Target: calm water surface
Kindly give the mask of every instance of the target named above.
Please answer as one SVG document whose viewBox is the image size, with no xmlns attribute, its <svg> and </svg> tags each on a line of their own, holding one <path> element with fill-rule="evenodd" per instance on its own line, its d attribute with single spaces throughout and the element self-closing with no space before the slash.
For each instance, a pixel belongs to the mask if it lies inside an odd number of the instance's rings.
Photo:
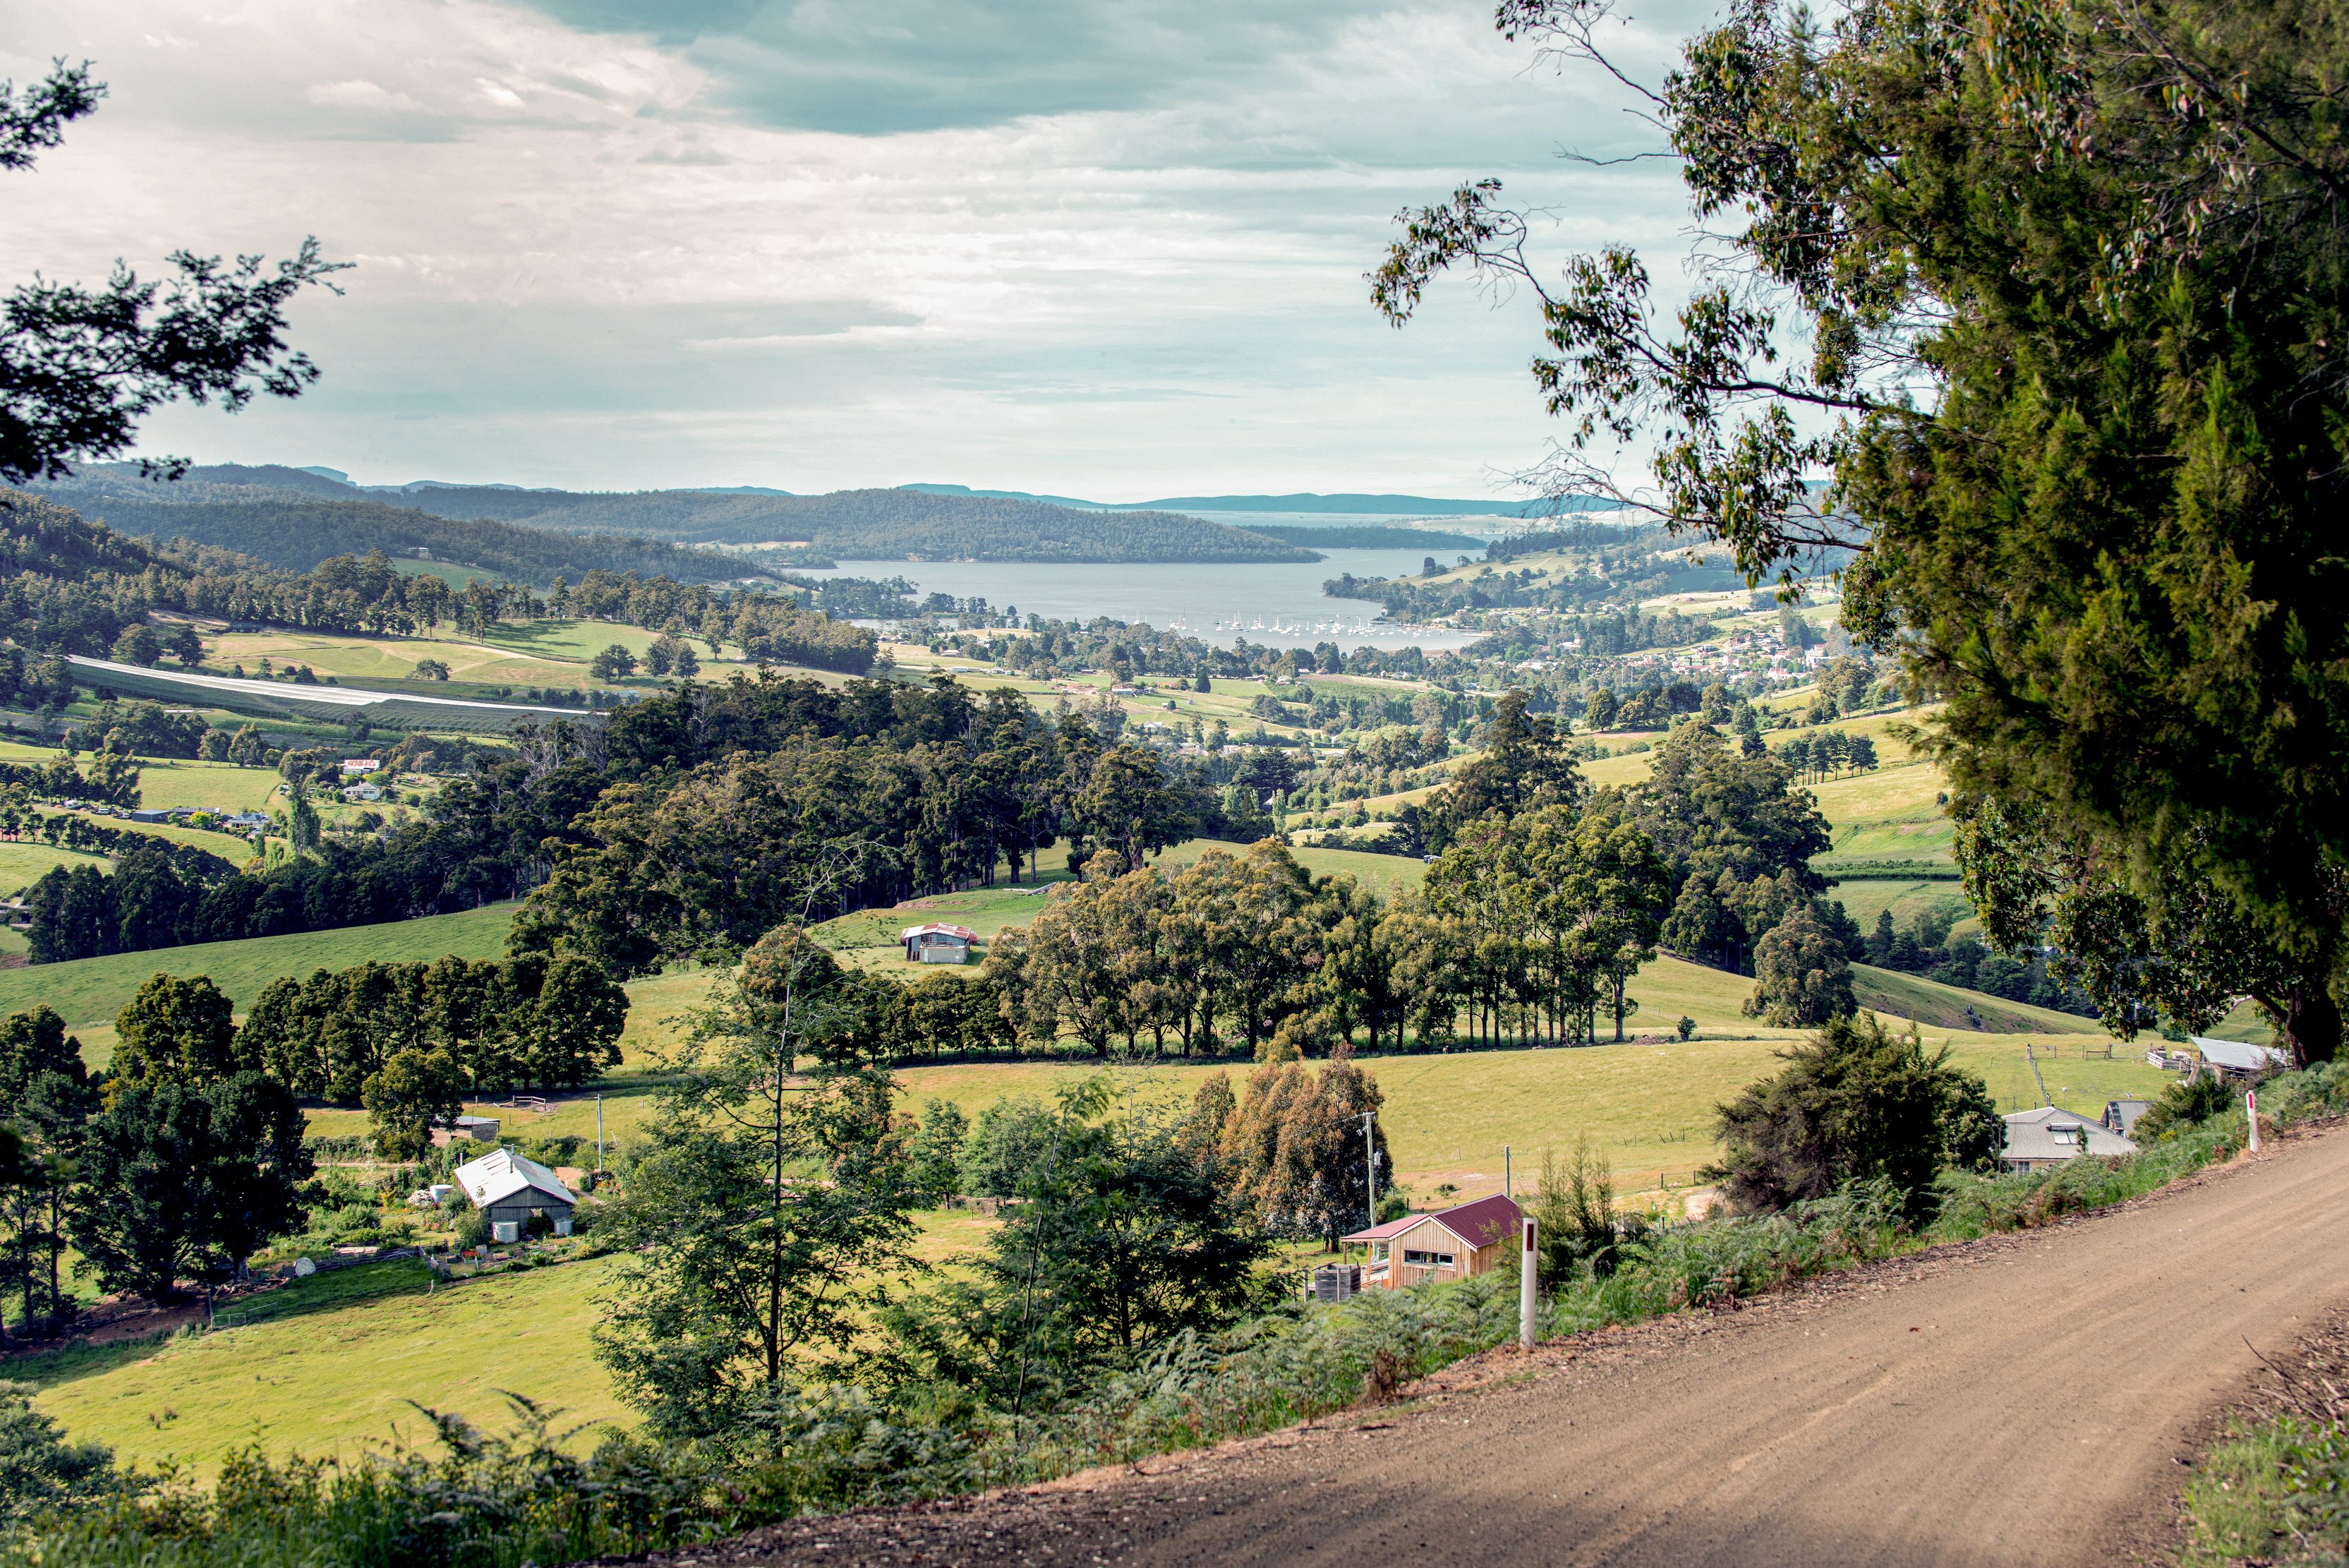
<svg viewBox="0 0 2349 1568">
<path fill-rule="evenodd" d="M 1085 620 L 1099 617 L 1144 624 L 1226 646 L 1240 638 L 1262 647 L 1309 647 L 1324 640 L 1352 647 L 1455 649 L 1475 640 L 1477 633 L 1418 628 L 1381 620 L 1376 602 L 1336 599 L 1322 594 L 1323 582 L 1349 573 L 1358 577 L 1409 576 L 1421 570 L 1428 550 L 1327 550 L 1319 562 L 1224 564 L 933 563 L 842 560 L 834 572 L 806 571 L 806 576 L 905 577 L 922 594 L 939 592 L 1050 618 Z M 1437 556 L 1446 566 L 1479 546 L 1464 539 L 1460 550 Z"/>
</svg>

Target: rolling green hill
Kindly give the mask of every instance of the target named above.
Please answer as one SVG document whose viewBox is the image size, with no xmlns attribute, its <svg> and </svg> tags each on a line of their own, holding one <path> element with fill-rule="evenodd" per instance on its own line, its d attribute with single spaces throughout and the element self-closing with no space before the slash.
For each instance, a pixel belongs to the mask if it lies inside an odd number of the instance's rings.
<svg viewBox="0 0 2349 1568">
<path fill-rule="evenodd" d="M 132 464 L 98 465 L 43 492 L 127 532 L 219 545 L 298 570 L 335 555 L 379 547 L 393 555 L 427 547 L 437 556 L 543 583 L 558 569 L 575 576 L 590 564 L 709 583 L 776 566 L 828 564 L 829 556 L 868 559 L 949 558 L 1007 561 L 1311 561 L 1316 553 L 1254 533 L 1167 511 L 1089 511 L 1022 498 L 869 489 L 812 496 L 683 490 L 611 494 L 494 486 L 435 486 L 384 495 L 295 469 L 198 467 L 172 486 L 140 480 Z M 678 547 L 706 543 L 763 546 L 756 557 Z"/>
<path fill-rule="evenodd" d="M 431 557 L 541 587 L 561 574 L 574 581 L 589 568 L 660 576 L 688 583 L 721 583 L 762 571 L 761 561 L 742 556 L 609 534 L 552 533 L 471 514 L 458 517 L 370 497 L 346 487 L 340 496 L 264 484 L 208 483 L 202 469 L 177 483 L 144 481 L 106 464 L 67 482 L 34 486 L 34 490 L 125 535 L 218 546 L 295 573 L 309 570 L 330 557 L 378 549 L 399 556 L 429 549 Z M 793 565 L 829 564 L 809 556 Z"/>
<path fill-rule="evenodd" d="M 316 932 L 152 950 L 58 963 L 0 970 L 0 1014 L 47 1003 L 74 1028 L 109 1023 L 151 974 L 208 975 L 243 1008 L 272 981 L 285 975 L 305 975 L 316 969 L 339 970 L 371 960 L 406 962 L 429 960 L 450 954 L 475 959 L 499 957 L 516 906 L 502 903 L 460 913 Z"/>
</svg>

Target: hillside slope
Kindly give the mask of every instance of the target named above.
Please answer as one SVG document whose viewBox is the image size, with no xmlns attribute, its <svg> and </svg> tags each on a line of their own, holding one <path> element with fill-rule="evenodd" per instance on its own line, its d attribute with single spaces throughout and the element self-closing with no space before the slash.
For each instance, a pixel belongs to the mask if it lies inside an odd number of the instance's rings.
<svg viewBox="0 0 2349 1568">
<path fill-rule="evenodd" d="M 1050 1487 L 1009 1488 L 950 1506 L 864 1509 L 651 1558 L 661 1567 L 933 1563 L 1032 1568 L 1260 1563 L 1305 1558 L 1324 1563 L 1410 1559 L 1416 1568 L 1515 1563 L 1616 1568 L 1813 1568 L 1824 1563 L 2020 1568 L 2173 1559 L 2178 1464 L 2266 1359 L 2340 1298 L 2340 1249 L 2349 1245 L 2349 1137 L 2335 1131 L 2294 1140 L 2259 1162 L 2173 1188 L 2154 1199 L 2015 1240 L 1947 1247 L 1754 1302 L 1739 1312 L 1693 1310 L 1650 1325 L 1494 1353 L 1405 1389 L 1406 1403 L 1342 1413 L 1274 1435 L 1153 1463 L 1110 1466 Z"/>
<path fill-rule="evenodd" d="M 476 960 L 501 956 L 516 906 L 498 904 L 459 913 L 312 932 L 167 948 L 0 971 L 0 1014 L 48 1004 L 73 1028 L 109 1024 L 142 983 L 157 972 L 183 976 L 208 975 L 242 1010 L 274 979 L 369 961 L 399 962 L 430 961 L 450 954 Z"/>
<path fill-rule="evenodd" d="M 561 535 L 621 535 L 598 545 L 657 550 L 650 542 L 781 546 L 781 562 L 798 555 L 885 559 L 1107 562 L 1314 561 L 1316 553 L 1223 524 L 1167 512 L 1082 510 L 1027 499 L 875 489 L 812 496 L 683 490 L 620 493 L 437 485 L 386 496 L 296 469 L 197 467 L 174 486 L 141 481 L 129 465 L 98 465 L 50 490 L 60 501 L 109 513 L 117 526 L 139 532 L 188 532 L 200 526 L 246 538 L 232 546 L 269 559 L 264 545 L 300 553 L 340 525 L 408 532 L 408 543 L 443 551 L 429 535 L 431 520 L 465 524 L 473 533 L 448 536 L 448 556 L 488 566 L 464 553 L 495 549 L 551 561 L 583 546 Z M 316 558 L 375 544 L 346 540 Z M 688 580 L 679 567 L 646 566 L 637 567 Z M 719 576 L 744 571 L 739 561 Z"/>
<path fill-rule="evenodd" d="M 1912 1019 L 1920 1025 L 2001 1033 L 2101 1034 L 2099 1020 L 2004 1000 L 1896 971 L 1854 963 L 1852 970 L 1855 993 L 1861 1004 L 1890 1019 Z"/>
<path fill-rule="evenodd" d="M 559 574 L 575 581 L 589 569 L 667 576 L 680 582 L 719 583 L 758 573 L 762 562 L 731 553 L 682 547 L 673 543 L 603 535 L 553 533 L 492 520 L 461 520 L 359 495 L 346 486 L 341 497 L 271 485 L 219 483 L 191 479 L 172 486 L 103 473 L 32 489 L 123 534 L 160 541 L 178 539 L 234 551 L 292 572 L 308 571 L 330 557 L 378 549 L 398 557 L 428 551 L 434 559 L 479 567 L 504 577 L 543 587 Z M 807 552 L 788 564 L 823 565 Z M 333 484 L 305 474 L 316 484 Z"/>
</svg>

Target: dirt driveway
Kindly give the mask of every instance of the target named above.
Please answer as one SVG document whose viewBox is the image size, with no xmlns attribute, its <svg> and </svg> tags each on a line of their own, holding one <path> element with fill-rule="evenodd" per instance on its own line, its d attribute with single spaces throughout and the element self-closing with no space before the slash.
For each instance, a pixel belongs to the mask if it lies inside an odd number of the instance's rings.
<svg viewBox="0 0 2349 1568">
<path fill-rule="evenodd" d="M 794 1523 L 677 1557 L 680 1563 L 1496 1563 L 1818 1568 L 1822 1564 L 2091 1564 L 2129 1561 L 2158 1538 L 2198 1437 L 2254 1366 L 2252 1347 L 2280 1351 L 2329 1312 L 2349 1305 L 2349 1130 L 2273 1145 L 2268 1155 L 2104 1216 L 1873 1268 L 1722 1316 L 1677 1320 L 1464 1367 L 1450 1381 L 1486 1386 L 1433 1395 L 1406 1412 L 1365 1412 L 1303 1430 L 1012 1494 Z"/>
</svg>

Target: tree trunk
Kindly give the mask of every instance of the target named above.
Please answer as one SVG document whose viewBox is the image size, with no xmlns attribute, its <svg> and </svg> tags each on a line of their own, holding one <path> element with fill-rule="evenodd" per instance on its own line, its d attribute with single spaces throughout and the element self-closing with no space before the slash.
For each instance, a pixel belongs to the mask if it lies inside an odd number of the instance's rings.
<svg viewBox="0 0 2349 1568">
<path fill-rule="evenodd" d="M 2333 998 L 2322 974 L 2309 974 L 2296 978 L 2290 993 L 2283 1023 L 2284 1044 L 2296 1068 L 2333 1060 L 2341 1043 L 2344 1024 L 2342 1012 Z"/>
</svg>

